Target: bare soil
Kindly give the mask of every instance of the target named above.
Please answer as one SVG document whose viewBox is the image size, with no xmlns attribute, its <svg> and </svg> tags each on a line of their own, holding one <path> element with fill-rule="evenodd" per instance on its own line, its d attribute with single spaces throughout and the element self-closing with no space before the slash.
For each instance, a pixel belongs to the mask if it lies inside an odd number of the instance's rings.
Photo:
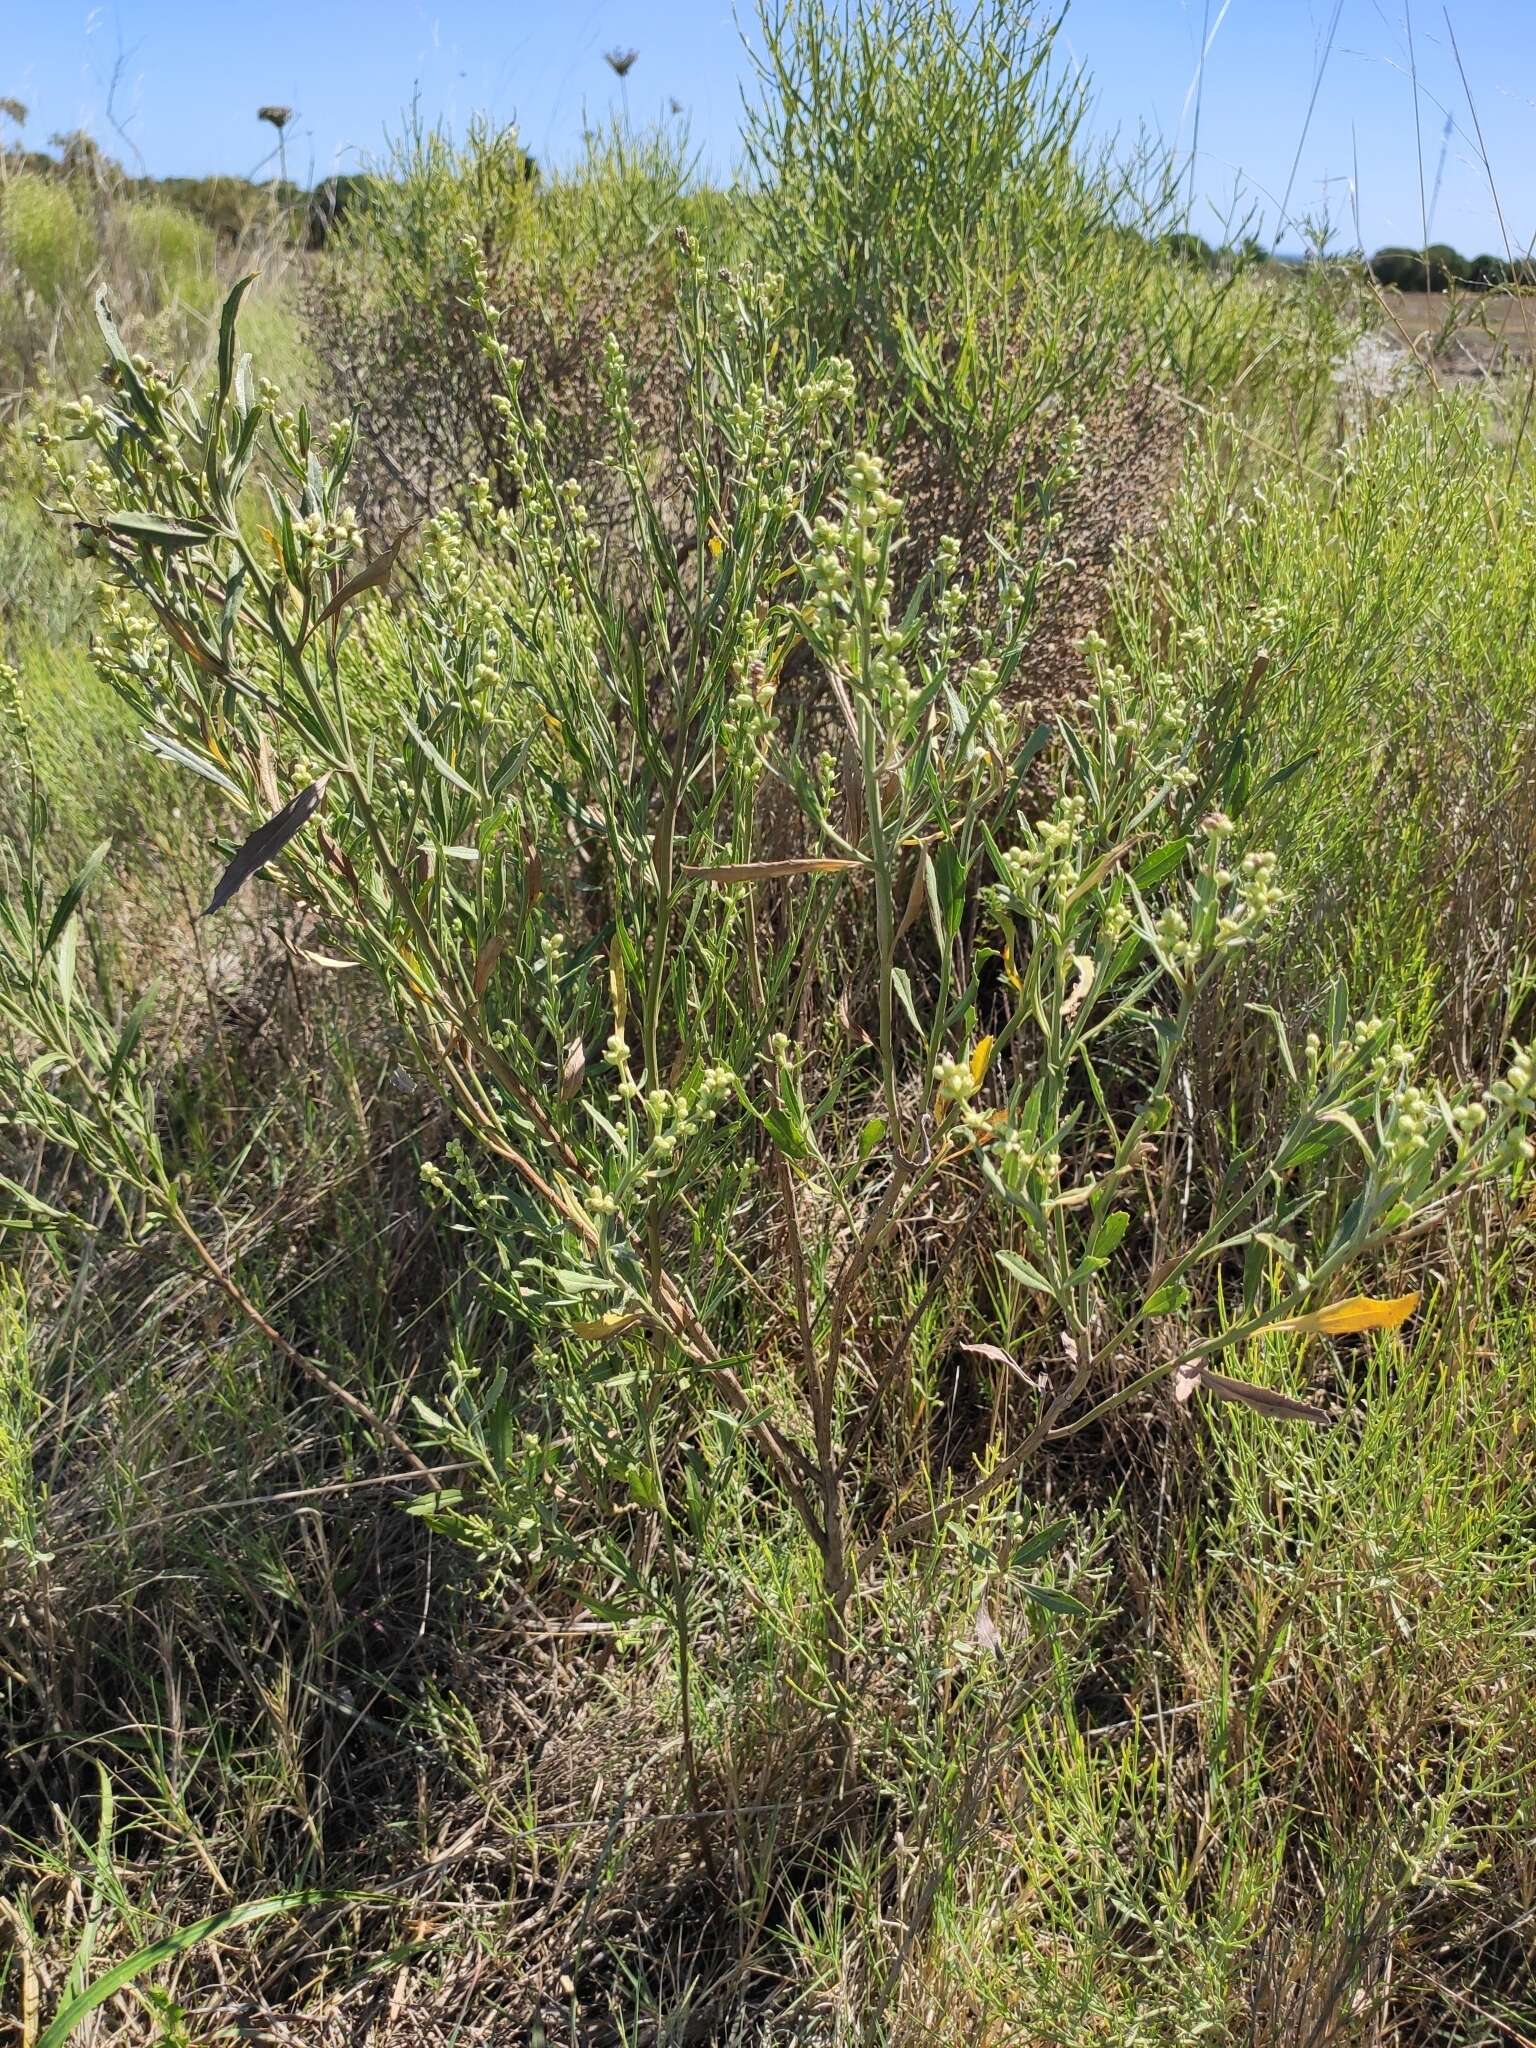
<svg viewBox="0 0 1536 2048">
<path fill-rule="evenodd" d="M 1458 384 L 1522 374 L 1536 358 L 1536 294 L 1470 293 L 1403 293 L 1393 290 L 1382 294 L 1385 337 L 1405 353 L 1413 355 L 1438 382 Z"/>
</svg>

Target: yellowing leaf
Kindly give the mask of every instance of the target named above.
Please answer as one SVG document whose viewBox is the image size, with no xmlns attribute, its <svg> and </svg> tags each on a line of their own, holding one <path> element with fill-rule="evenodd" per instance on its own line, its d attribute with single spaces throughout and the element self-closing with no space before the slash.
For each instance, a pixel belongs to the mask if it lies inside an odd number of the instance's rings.
<svg viewBox="0 0 1536 2048">
<path fill-rule="evenodd" d="M 1023 984 L 1014 962 L 1012 932 L 1005 934 L 1003 953 L 1003 967 L 1005 978 L 1016 991 L 1022 992 Z"/>
<path fill-rule="evenodd" d="M 1419 1305 L 1419 1292 L 1386 1299 L 1367 1296 L 1351 1297 L 1311 1313 L 1281 1320 L 1269 1327 L 1282 1331 L 1335 1336 L 1379 1329 L 1398 1329 Z"/>
<path fill-rule="evenodd" d="M 839 857 L 798 857 L 715 865 L 685 866 L 681 871 L 685 878 L 729 885 L 759 880 L 787 878 L 857 869 L 865 865 L 861 861 Z"/>
<path fill-rule="evenodd" d="M 639 1313 L 631 1312 L 611 1311 L 593 1320 L 572 1323 L 568 1327 L 571 1334 L 583 1338 L 605 1341 L 623 1333 L 641 1323 L 644 1319 Z"/>
<path fill-rule="evenodd" d="M 969 1068 L 972 1080 L 979 1087 L 987 1072 L 995 1040 L 991 1034 L 982 1038 L 972 1050 L 969 1061 Z"/>
</svg>

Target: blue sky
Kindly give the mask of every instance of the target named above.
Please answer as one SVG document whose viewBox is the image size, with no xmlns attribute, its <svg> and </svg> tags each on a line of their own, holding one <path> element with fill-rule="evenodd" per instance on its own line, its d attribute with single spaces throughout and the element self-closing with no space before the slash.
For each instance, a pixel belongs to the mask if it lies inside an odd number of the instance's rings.
<svg viewBox="0 0 1536 2048">
<path fill-rule="evenodd" d="M 259 102 L 295 106 L 289 168 L 305 179 L 367 159 L 414 94 L 426 116 L 459 125 L 477 110 L 518 122 L 527 146 L 545 161 L 569 154 L 588 119 L 619 105 L 619 88 L 602 55 L 612 46 L 640 51 L 625 88 L 636 120 L 681 103 L 705 163 L 718 174 L 731 169 L 745 55 L 729 0 L 438 0 L 266 0 L 256 10 L 213 0 L 8 0 L 11 18 L 0 46 L 0 90 L 30 105 L 29 137 L 85 125 L 115 152 L 157 175 L 255 170 L 272 137 L 253 117 Z M 1426 214 L 1434 236 L 1472 253 L 1505 245 L 1446 20 L 1447 11 L 1511 241 L 1523 247 L 1536 232 L 1536 3 L 1520 0 L 1420 0 L 1409 15 L 1402 0 L 1071 0 L 1062 49 L 1092 80 L 1098 129 L 1129 134 L 1144 125 L 1193 155 L 1194 224 L 1209 234 L 1238 188 L 1263 209 L 1273 239 L 1288 187 L 1292 219 L 1328 206 L 1343 244 L 1363 243 L 1419 242 Z"/>
</svg>

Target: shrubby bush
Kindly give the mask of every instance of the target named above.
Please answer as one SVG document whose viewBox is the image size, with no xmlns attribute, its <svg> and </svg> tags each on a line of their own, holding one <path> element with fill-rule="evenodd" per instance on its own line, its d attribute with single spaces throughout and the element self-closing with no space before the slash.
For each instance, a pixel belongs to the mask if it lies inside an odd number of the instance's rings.
<svg viewBox="0 0 1536 2048">
<path fill-rule="evenodd" d="M 1244 841 L 1239 755 L 1211 749 L 1184 701 L 1148 702 L 1107 670 L 1080 730 L 1062 733 L 1058 795 L 1042 813 L 1020 804 L 1025 772 L 1049 734 L 1025 734 L 1010 692 L 1029 640 L 1030 586 L 1005 568 L 985 605 L 947 542 L 897 607 L 903 511 L 876 459 L 849 443 L 854 374 L 838 357 L 797 360 L 779 341 L 777 283 L 710 288 L 694 263 L 680 319 L 689 525 L 703 544 L 680 561 L 611 342 L 605 369 L 611 459 L 644 577 L 603 550 L 579 486 L 553 472 L 475 264 L 514 502 L 481 486 L 427 529 L 410 600 L 392 617 L 356 610 L 389 561 L 369 561 L 344 489 L 355 435 L 288 416 L 238 353 L 230 299 L 215 390 L 192 395 L 125 351 L 107 317 L 109 397 L 73 411 L 89 463 L 54 475 L 106 576 L 106 662 L 158 755 L 217 787 L 253 822 L 210 907 L 271 861 L 314 922 L 310 949 L 367 970 L 465 1142 L 431 1183 L 470 1239 L 485 1295 L 534 1367 L 527 1387 L 468 1371 L 426 1421 L 477 1477 L 429 1510 L 482 1552 L 602 1582 L 605 1612 L 682 1630 L 676 1545 L 707 1540 L 709 1467 L 747 1456 L 796 1517 L 821 1590 L 809 1685 L 844 1744 L 858 1743 L 857 1665 L 882 1653 L 875 1564 L 1010 1501 L 1045 1445 L 1096 1424 L 1153 1382 L 1316 1422 L 1324 1412 L 1216 1366 L 1272 1328 L 1360 1329 L 1400 1319 L 1409 1303 L 1326 1305 L 1352 1268 L 1526 1162 L 1535 1073 L 1520 1048 L 1486 1090 L 1436 1081 L 1337 985 L 1305 1047 L 1276 1034 L 1294 1099 L 1281 1126 L 1232 1132 L 1204 1209 L 1173 1220 L 1179 1089 L 1196 1016 L 1286 900 L 1273 854 Z M 113 1030 L 77 985 L 72 918 L 88 876 L 55 906 L 25 868 L 11 896 L 3 992 L 12 1023 L 43 1055 L 9 1071 L 19 1115 L 188 1235 L 129 1028 Z M 1020 1371 L 1036 1386 L 1005 1450 L 985 1432 L 946 1470 L 898 1423 L 918 1394 L 906 1331 L 881 1306 L 895 1255 L 937 1270 L 961 1214 L 990 1236 L 1009 1349 L 991 1345 L 999 1414 Z M 612 1532 L 614 1512 L 655 1516 L 665 1541 L 651 1568 Z M 237 516 L 252 483 L 269 506 L 262 533 Z M 547 1454 L 563 1442 L 561 1493 L 548 1491 Z"/>
<path fill-rule="evenodd" d="M 178 337 L 105 319 L 106 391 L 45 413 L 24 492 L 47 497 L 81 560 L 42 564 L 36 519 L 0 518 L 7 639 L 28 673 L 0 677 L 0 1208 L 26 1291 L 0 1290 L 0 1538 L 17 1751 L 34 1761 L 3 1843 L 21 1958 L 64 1988 L 169 1925 L 191 1944 L 210 1876 L 250 1923 L 219 1933 L 217 1998 L 292 1979 L 293 1884 L 340 1886 L 347 1912 L 321 1917 L 326 2025 L 377 2031 L 382 1994 L 497 2034 L 857 2031 L 871 2039 L 1316 2038 L 1385 2004 L 1434 2030 L 1431 1966 L 1513 2011 L 1531 1737 L 1518 1684 L 1532 1549 L 1518 1445 L 1531 1368 L 1505 1190 L 1528 1186 L 1528 810 L 1520 802 L 1527 518 L 1521 459 L 1461 406 L 1341 422 L 1332 375 L 1360 284 L 1342 266 L 1227 264 L 1175 246 L 1163 166 L 1073 162 L 1055 143 L 1081 105 L 1050 47 L 1004 11 L 811 9 L 771 21 L 749 187 L 703 195 L 675 138 L 604 137 L 575 173 L 535 177 L 511 136 L 406 137 L 393 175 L 356 194 L 318 318 L 340 422 L 278 388 L 273 302 L 237 295 L 180 375 Z M 147 1945 L 156 2020 L 179 2029 L 205 1966 Z M 186 918 L 162 865 L 174 814 L 195 892 Z M 76 1913 L 82 1828 L 111 1918 Z"/>
<path fill-rule="evenodd" d="M 513 503 L 517 487 L 504 462 L 495 386 L 472 303 L 476 263 L 490 279 L 496 338 L 521 361 L 523 402 L 548 435 L 548 458 L 557 473 L 591 482 L 601 433 L 602 349 L 607 334 L 619 338 L 629 369 L 631 395 L 651 445 L 663 444 L 677 393 L 668 380 L 680 228 L 707 226 L 712 203 L 690 195 L 686 149 L 673 135 L 590 135 L 583 161 L 569 174 L 543 180 L 514 132 L 474 123 L 462 144 L 417 125 L 408 129 L 371 182 L 366 204 L 349 210 L 330 237 L 326 263 L 309 275 L 309 307 L 316 350 L 330 401 L 356 416 L 360 432 L 354 486 L 370 523 L 397 530 L 443 507 L 462 504 L 468 477 L 485 477 L 498 504 Z"/>
</svg>

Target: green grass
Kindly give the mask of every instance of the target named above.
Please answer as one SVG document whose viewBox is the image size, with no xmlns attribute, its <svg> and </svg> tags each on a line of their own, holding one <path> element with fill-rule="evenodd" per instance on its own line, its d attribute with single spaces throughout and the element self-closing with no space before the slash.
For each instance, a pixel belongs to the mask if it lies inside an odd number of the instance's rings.
<svg viewBox="0 0 1536 2048">
<path fill-rule="evenodd" d="M 0 240 L 28 282 L 27 418 L 78 438 L 9 445 L 0 495 L 4 868 L 0 899 L 0 1722 L 16 1767 L 0 1800 L 0 2002 L 25 2042 L 198 2043 L 291 2023 L 324 2038 L 965 2045 L 1518 2043 L 1536 2013 L 1532 1242 L 1518 1079 L 1482 1096 L 1530 1025 L 1531 469 L 1514 396 L 1357 398 L 1336 374 L 1368 301 L 1347 270 L 1184 261 L 1164 163 L 1085 152 L 1080 83 L 1004 10 L 811 8 L 769 19 L 739 188 L 701 190 L 683 138 L 618 129 L 533 184 L 514 136 L 406 133 L 387 180 L 323 253 L 247 301 L 238 342 L 284 397 L 215 384 L 222 275 L 205 228 L 160 201 L 124 200 L 113 285 L 130 348 L 192 364 L 179 408 L 126 373 L 99 397 L 184 452 L 181 472 L 63 406 L 101 351 L 80 303 L 106 257 L 69 185 L 9 179 Z M 195 916 L 250 824 L 329 767 L 320 817 L 216 919 Z M 109 607 L 61 509 L 97 535 L 124 509 L 210 525 L 121 553 L 157 610 Z M 387 594 L 346 599 L 338 636 L 298 626 L 394 532 L 404 503 L 455 507 L 409 537 Z M 1353 1289 L 1421 1297 L 1401 1331 L 1326 1338 L 1273 1325 Z M 1273 850 L 1280 891 L 1240 951 L 1198 951 L 1257 892 L 1242 857 Z M 849 849 L 863 872 L 709 880 L 688 870 Z M 1236 1400 L 1173 1377 L 1223 1334 Z M 215 490 L 248 415 L 258 468 L 226 509 Z M 1274 1392 L 1326 1408 L 1327 1429 L 1252 1411 Z M 363 418 L 351 479 L 320 400 Z M 1116 483 L 1126 431 L 1156 439 L 1133 492 Z M 74 916 L 59 892 L 102 839 L 112 843 Z M 339 512 L 354 486 L 374 527 L 354 549 Z M 1030 754 L 1042 709 L 1076 735 Z"/>
</svg>

